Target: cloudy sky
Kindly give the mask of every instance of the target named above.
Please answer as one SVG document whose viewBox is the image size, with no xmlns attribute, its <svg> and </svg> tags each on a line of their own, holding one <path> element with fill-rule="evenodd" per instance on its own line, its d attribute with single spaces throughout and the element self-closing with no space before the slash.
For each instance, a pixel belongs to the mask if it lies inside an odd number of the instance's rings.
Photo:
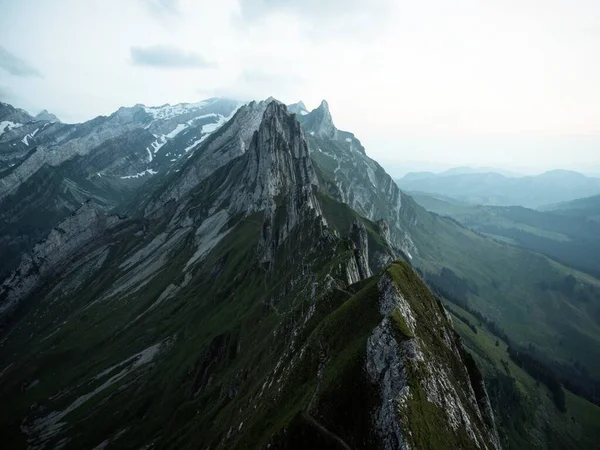
<svg viewBox="0 0 600 450">
<path fill-rule="evenodd" d="M 100 114 L 108 114 L 122 105 L 190 102 L 213 96 L 226 96 L 245 100 L 272 96 L 289 103 L 302 99 L 310 109 L 327 98 L 337 127 L 354 132 L 364 143 L 370 155 L 391 167 L 409 167 L 408 161 L 428 162 L 432 168 L 466 164 L 541 169 L 560 167 L 600 173 L 600 4 L 597 0 L 218 0 L 0 0 L 0 99 L 33 112 L 46 108 L 68 122 L 84 121 Z"/>
</svg>

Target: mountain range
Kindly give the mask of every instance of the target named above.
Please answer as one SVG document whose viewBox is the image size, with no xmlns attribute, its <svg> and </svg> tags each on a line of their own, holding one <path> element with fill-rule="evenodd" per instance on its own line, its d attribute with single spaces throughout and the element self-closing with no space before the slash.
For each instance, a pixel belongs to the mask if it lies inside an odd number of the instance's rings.
<svg viewBox="0 0 600 450">
<path fill-rule="evenodd" d="M 586 448 L 598 440 L 597 381 L 600 377 L 600 280 L 527 248 L 507 245 L 471 230 L 454 220 L 427 211 L 401 190 L 352 133 L 336 128 L 326 101 L 310 112 L 302 102 L 287 106 L 273 99 L 245 104 L 224 98 L 174 106 L 121 108 L 112 115 L 73 125 L 26 115 L 4 103 L 0 120 L 11 123 L 0 136 L 1 235 L 4 275 L 0 288 L 0 396 L 7 407 L 0 412 L 0 429 L 10 448 L 266 448 L 524 448 Z"/>
<path fill-rule="evenodd" d="M 398 185 L 404 190 L 411 192 L 419 192 L 450 197 L 459 201 L 476 204 L 498 206 L 522 206 L 530 208 L 536 208 L 561 202 L 568 201 L 600 194 L 600 178 L 589 177 L 577 172 L 565 170 L 552 170 L 536 176 L 509 176 L 496 172 L 481 172 L 457 168 L 436 174 L 429 172 L 417 172 L 409 173 L 397 180 Z"/>
<path fill-rule="evenodd" d="M 0 134 L 0 251 L 4 256 L 0 264 L 0 274 L 5 274 L 16 267 L 21 253 L 29 250 L 63 219 L 90 198 L 101 210 L 112 210 L 126 203 L 136 191 L 157 173 L 161 174 L 182 163 L 190 151 L 227 120 L 241 104 L 231 100 L 213 98 L 200 103 L 146 107 L 142 105 L 120 109 L 108 117 L 101 116 L 82 124 L 63 124 L 47 113 L 32 117 L 24 111 L 0 103 L 0 122 L 8 124 Z"/>
</svg>

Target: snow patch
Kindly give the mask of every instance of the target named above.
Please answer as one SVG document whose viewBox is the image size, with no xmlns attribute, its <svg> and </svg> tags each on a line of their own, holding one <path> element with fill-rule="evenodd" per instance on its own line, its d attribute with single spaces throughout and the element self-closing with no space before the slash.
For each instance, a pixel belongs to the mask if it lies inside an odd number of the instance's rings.
<svg viewBox="0 0 600 450">
<path fill-rule="evenodd" d="M 192 149 L 204 141 L 204 140 L 210 135 L 206 134 L 199 139 L 195 141 L 190 145 L 184 149 L 185 153 L 187 153 Z"/>
<path fill-rule="evenodd" d="M 211 117 L 219 118 L 219 115 L 215 113 L 210 113 L 208 114 L 201 115 L 187 121 L 186 124 L 188 125 L 192 125 L 194 122 L 204 118 Z"/>
<path fill-rule="evenodd" d="M 38 127 L 36 130 L 31 133 L 26 134 L 23 138 L 22 141 L 25 145 L 29 146 L 28 140 L 29 138 L 33 138 L 39 129 Z M 1 126 L 0 128 L 1 130 Z"/>
<path fill-rule="evenodd" d="M 166 135 L 166 138 L 172 138 L 174 137 L 182 131 L 187 128 L 188 125 L 186 124 L 178 124 L 175 129 Z"/>
<path fill-rule="evenodd" d="M 10 121 L 1 121 L 0 124 L 0 134 L 1 134 L 15 128 L 21 127 L 23 124 Z"/>
<path fill-rule="evenodd" d="M 165 145 L 167 141 L 165 136 L 164 135 L 156 138 L 158 139 L 151 143 L 151 145 L 153 149 L 153 153 L 156 154 L 161 147 Z"/>
<path fill-rule="evenodd" d="M 154 175 L 158 173 L 157 171 L 151 169 L 147 169 L 143 171 L 133 175 L 123 176 L 119 178 L 124 179 L 140 178 L 148 174 L 149 175 Z"/>
<path fill-rule="evenodd" d="M 200 110 L 209 104 L 208 100 L 196 103 L 185 103 L 172 106 L 167 104 L 167 105 L 156 107 L 144 107 L 145 112 L 151 115 L 155 119 L 167 119 L 181 115 L 189 112 L 195 110 Z"/>
<path fill-rule="evenodd" d="M 225 123 L 232 117 L 234 113 L 229 116 L 225 117 L 221 115 L 214 114 L 215 117 L 218 117 L 218 120 L 216 122 L 203 125 L 201 131 L 204 134 L 198 139 L 184 149 L 185 153 L 187 153 L 195 147 L 202 143 L 211 134 L 219 128 Z"/>
</svg>

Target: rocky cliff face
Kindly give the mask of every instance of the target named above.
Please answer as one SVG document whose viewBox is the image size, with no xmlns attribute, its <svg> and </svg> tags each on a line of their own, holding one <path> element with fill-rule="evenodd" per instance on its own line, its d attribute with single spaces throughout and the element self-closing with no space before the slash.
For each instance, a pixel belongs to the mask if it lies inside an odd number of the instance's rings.
<svg viewBox="0 0 600 450">
<path fill-rule="evenodd" d="M 310 134 L 319 138 L 333 139 L 337 139 L 337 129 L 334 125 L 327 101 L 323 100 L 318 108 L 317 108 L 308 114 L 300 115 L 307 117 L 302 117 L 302 124 L 309 130 Z"/>
<path fill-rule="evenodd" d="M 269 101 L 262 102 L 252 102 L 241 107 L 235 114 L 231 120 L 201 146 L 201 151 L 195 153 L 180 171 L 174 175 L 172 180 L 150 200 L 145 208 L 145 215 L 160 214 L 167 203 L 179 201 L 215 171 L 246 152 L 254 133 L 258 128 Z"/>
<path fill-rule="evenodd" d="M 27 253 L 22 256 L 20 265 L 0 286 L 0 316 L 4 316 L 15 308 L 21 300 L 32 294 L 44 279 L 59 274 L 68 262 L 70 257 L 79 252 L 84 246 L 115 225 L 121 220 L 118 216 L 104 216 L 91 201 L 87 201 L 77 210 L 52 230 L 46 239 L 35 246 L 31 253 Z"/>
<path fill-rule="evenodd" d="M 334 125 L 326 101 L 323 101 L 319 107 L 309 113 L 298 118 L 306 131 L 312 158 L 317 166 L 335 183 L 340 201 L 349 205 L 363 216 L 373 220 L 384 220 L 388 226 L 390 240 L 394 247 L 400 249 L 411 258 L 418 250 L 411 237 L 411 227 L 415 225 L 416 217 L 411 208 L 403 208 L 403 202 L 410 202 L 409 198 L 403 194 L 392 179 L 379 164 L 368 157 L 359 140 L 351 133 L 339 130 Z"/>
<path fill-rule="evenodd" d="M 5 323 L 0 348 L 0 396 L 16 408 L 0 411 L 0 427 L 7 446 L 46 448 L 142 447 L 211 448 L 441 448 L 498 448 L 493 419 L 484 408 L 488 399 L 441 306 L 408 265 L 398 261 L 379 273 L 380 265 L 394 254 L 387 241 L 385 224 L 372 222 L 332 196 L 314 166 L 303 128 L 281 103 L 271 100 L 242 108 L 228 124 L 212 136 L 140 206 L 149 214 L 135 219 L 109 219 L 88 205 L 59 227 L 22 262 L 21 268 L 3 283 L 4 304 L 22 304 Z M 213 163 L 213 171 L 203 172 L 201 161 Z"/>
<path fill-rule="evenodd" d="M 262 246 L 264 250 L 263 261 L 271 261 L 280 243 L 285 241 L 295 227 L 308 220 L 322 217 L 321 209 L 315 194 L 318 184 L 301 127 L 294 117 L 288 114 L 285 105 L 273 100 L 267 105 L 260 127 L 253 137 L 248 151 L 244 156 L 244 168 L 238 185 L 230 195 L 230 213 L 240 212 L 265 211 L 265 220 Z M 277 214 L 277 209 L 285 209 L 285 213 Z"/>
<path fill-rule="evenodd" d="M 462 346 L 441 303 L 425 290 L 422 296 L 415 295 L 422 287 L 409 288 L 413 274 L 407 271 L 407 267 L 397 263 L 391 265 L 378 280 L 377 289 L 380 293 L 379 310 L 384 317 L 368 339 L 366 363 L 369 379 L 379 386 L 381 402 L 376 414 L 376 427 L 386 449 L 403 449 L 445 445 L 452 448 L 466 447 L 500 449 L 500 444 L 487 396 L 481 386 L 481 375 Z M 433 423 L 438 423 L 437 436 L 427 435 L 427 428 Z M 454 358 L 461 359 L 465 365 L 455 364 Z"/>
</svg>

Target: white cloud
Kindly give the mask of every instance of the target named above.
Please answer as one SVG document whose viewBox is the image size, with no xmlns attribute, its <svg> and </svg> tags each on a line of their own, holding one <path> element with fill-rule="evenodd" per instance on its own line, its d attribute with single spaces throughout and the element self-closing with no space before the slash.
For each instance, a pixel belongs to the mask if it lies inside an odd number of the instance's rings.
<svg viewBox="0 0 600 450">
<path fill-rule="evenodd" d="M 214 67 L 215 64 L 206 60 L 203 56 L 195 52 L 185 52 L 184 50 L 171 46 L 156 45 L 147 47 L 139 47 L 135 46 L 130 48 L 132 63 L 136 65 L 163 68 L 207 68 Z"/>
<path fill-rule="evenodd" d="M 7 49 L 0 45 L 0 67 L 12 75 L 22 77 L 41 77 L 41 73 L 26 61 L 9 52 Z"/>
</svg>

